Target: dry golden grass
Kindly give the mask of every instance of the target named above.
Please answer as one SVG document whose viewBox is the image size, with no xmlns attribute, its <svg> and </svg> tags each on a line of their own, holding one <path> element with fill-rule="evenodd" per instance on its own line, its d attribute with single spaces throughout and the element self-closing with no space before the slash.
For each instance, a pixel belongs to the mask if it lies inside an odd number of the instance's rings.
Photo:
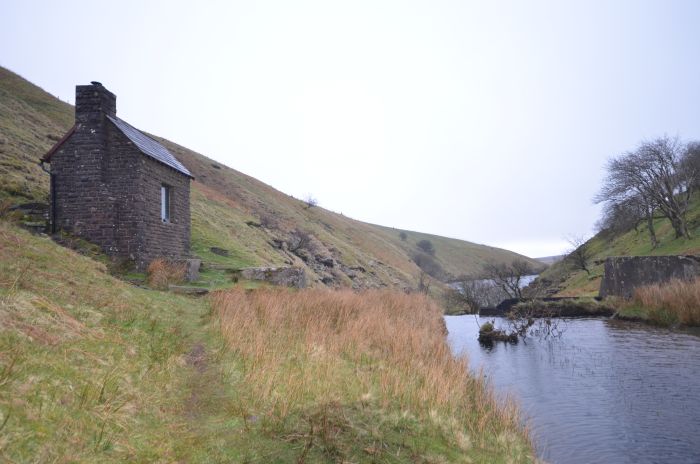
<svg viewBox="0 0 700 464">
<path fill-rule="evenodd" d="M 167 289 L 170 284 L 175 284 L 183 282 L 186 272 L 185 265 L 180 263 L 174 263 L 162 258 L 159 258 L 152 261 L 147 268 L 148 282 L 149 286 L 156 289 Z"/>
<path fill-rule="evenodd" d="M 665 325 L 679 324 L 689 326 L 700 326 L 700 278 L 692 281 L 673 280 L 669 282 L 641 287 L 635 290 L 633 297 L 629 304 L 630 306 L 643 308 L 646 313 L 646 317 L 652 322 Z"/>
<path fill-rule="evenodd" d="M 213 297 L 213 305 L 220 318 L 221 330 L 230 348 L 240 355 L 244 363 L 244 381 L 255 394 L 246 405 L 256 413 L 283 419 L 288 415 L 322 404 L 344 404 L 384 411 L 394 411 L 434 425 L 447 432 L 458 442 L 467 434 L 476 446 L 489 446 L 484 442 L 499 437 L 517 448 L 509 454 L 519 456 L 529 453 L 529 446 L 520 426 L 518 410 L 513 404 L 499 405 L 482 379 L 469 373 L 466 359 L 453 356 L 447 343 L 441 309 L 430 299 L 422 295 L 377 290 L 358 293 L 348 290 L 334 291 L 315 289 L 299 291 L 268 289 L 251 292 L 235 289 L 216 293 Z"/>
</svg>

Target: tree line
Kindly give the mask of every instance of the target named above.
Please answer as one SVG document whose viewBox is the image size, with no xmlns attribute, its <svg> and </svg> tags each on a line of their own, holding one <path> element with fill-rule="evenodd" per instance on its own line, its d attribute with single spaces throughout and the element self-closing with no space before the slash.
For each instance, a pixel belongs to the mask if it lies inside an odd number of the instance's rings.
<svg viewBox="0 0 700 464">
<path fill-rule="evenodd" d="M 594 197 L 594 202 L 603 204 L 602 217 L 598 224 L 599 230 L 607 230 L 615 232 L 625 232 L 633 228 L 637 230 L 641 223 L 646 223 L 652 249 L 659 245 L 653 221 L 658 218 L 668 218 L 677 238 L 691 237 L 687 222 L 687 214 L 693 194 L 700 184 L 700 141 L 684 142 L 677 137 L 663 136 L 640 144 L 635 150 L 624 153 L 609 160 L 606 166 L 606 175 L 599 193 Z"/>
</svg>

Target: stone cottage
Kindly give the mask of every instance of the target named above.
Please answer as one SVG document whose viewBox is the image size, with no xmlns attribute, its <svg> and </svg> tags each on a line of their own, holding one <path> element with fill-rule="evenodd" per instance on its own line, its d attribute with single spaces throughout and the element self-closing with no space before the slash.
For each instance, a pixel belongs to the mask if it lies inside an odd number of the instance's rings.
<svg viewBox="0 0 700 464">
<path fill-rule="evenodd" d="M 154 258 L 163 257 L 176 260 L 188 258 L 190 243 L 190 182 L 194 177 L 164 146 L 116 116 L 116 96 L 98 82 L 76 86 L 75 113 L 75 124 L 68 132 L 41 160 L 41 164 L 50 163 L 50 196 L 49 221 L 51 232 L 65 231 L 99 245 L 108 255 L 133 262 L 138 269 L 144 269 Z"/>
</svg>

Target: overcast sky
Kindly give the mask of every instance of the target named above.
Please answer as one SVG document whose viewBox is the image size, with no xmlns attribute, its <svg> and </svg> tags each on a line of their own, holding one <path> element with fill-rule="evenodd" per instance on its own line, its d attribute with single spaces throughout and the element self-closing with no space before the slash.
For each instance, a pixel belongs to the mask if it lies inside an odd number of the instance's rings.
<svg viewBox="0 0 700 464">
<path fill-rule="evenodd" d="M 447 236 L 508 248 L 532 256 L 556 255 L 566 249 L 565 235 L 591 235 L 599 211 L 590 201 L 599 186 L 606 158 L 633 148 L 643 139 L 666 134 L 700 139 L 700 1 L 379 1 L 99 2 L 0 0 L 0 63 L 65 101 L 74 102 L 74 86 L 98 80 L 117 95 L 118 115 L 135 126 L 170 139 L 300 198 L 312 193 L 321 206 L 364 221 Z"/>
</svg>

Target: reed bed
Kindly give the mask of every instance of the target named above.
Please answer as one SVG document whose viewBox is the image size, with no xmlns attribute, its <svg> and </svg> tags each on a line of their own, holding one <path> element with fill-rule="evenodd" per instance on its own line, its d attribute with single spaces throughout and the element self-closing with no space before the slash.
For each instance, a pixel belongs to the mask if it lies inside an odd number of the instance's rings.
<svg viewBox="0 0 700 464">
<path fill-rule="evenodd" d="M 675 280 L 661 284 L 656 284 L 637 288 L 628 306 L 642 309 L 647 319 L 651 322 L 662 325 L 671 325 L 678 324 L 686 326 L 700 326 L 700 278 L 691 281 Z"/>
<path fill-rule="evenodd" d="M 170 284 L 174 284 L 183 283 L 186 271 L 184 264 L 171 262 L 162 258 L 157 258 L 151 262 L 147 268 L 147 282 L 151 288 L 166 290 Z"/>
<path fill-rule="evenodd" d="M 526 433 L 519 424 L 519 413 L 513 403 L 498 403 L 482 378 L 469 373 L 466 358 L 454 358 L 446 341 L 444 324 L 439 307 L 427 296 L 380 290 L 358 293 L 348 290 L 335 291 L 315 289 L 296 291 L 281 289 L 267 289 L 250 292 L 240 289 L 217 292 L 213 297 L 213 306 L 218 313 L 222 333 L 229 348 L 238 354 L 243 364 L 244 384 L 254 393 L 244 400 L 250 413 L 282 421 L 291 416 L 328 404 L 361 409 L 387 416 L 394 414 L 412 418 L 448 434 L 455 443 L 475 447 L 500 448 L 500 454 L 516 457 L 529 456 L 531 448 Z"/>
</svg>

